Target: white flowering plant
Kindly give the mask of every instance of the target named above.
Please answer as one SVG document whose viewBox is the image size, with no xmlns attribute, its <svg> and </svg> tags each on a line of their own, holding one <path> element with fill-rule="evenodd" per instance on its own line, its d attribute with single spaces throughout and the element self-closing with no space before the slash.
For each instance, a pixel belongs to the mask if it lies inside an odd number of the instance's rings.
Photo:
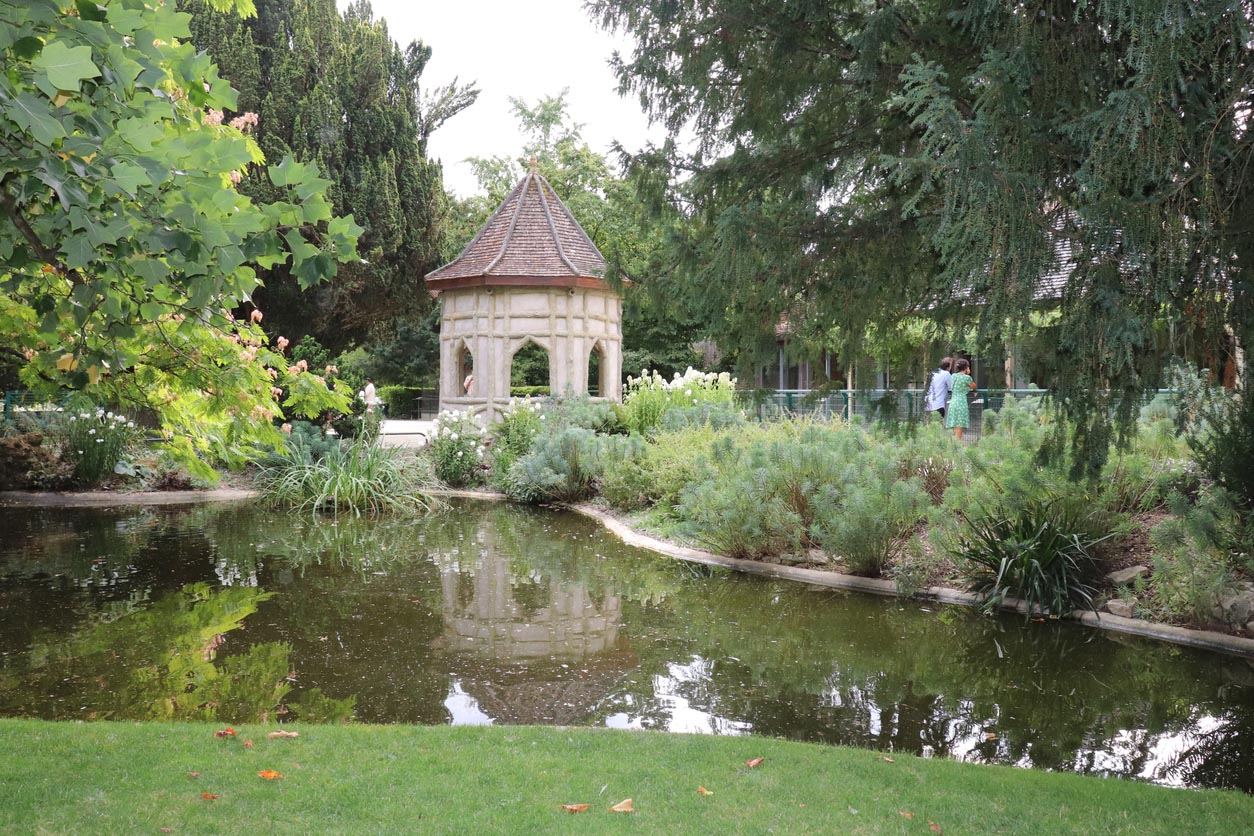
<svg viewBox="0 0 1254 836">
<path fill-rule="evenodd" d="M 120 464 L 137 448 L 143 437 L 143 430 L 124 415 L 98 408 L 74 408 L 63 414 L 61 426 L 63 457 L 73 464 L 75 481 L 86 484 L 97 484 L 117 470 Z"/>
<path fill-rule="evenodd" d="M 435 474 L 450 487 L 461 487 L 475 483 L 481 478 L 485 468 L 486 440 L 485 433 L 474 418 L 467 413 L 450 410 L 439 412 L 434 424 L 433 432 L 428 444 Z"/>
<path fill-rule="evenodd" d="M 689 367 L 683 375 L 676 373 L 671 381 L 667 381 L 656 371 L 642 370 L 640 377 L 629 377 L 624 398 L 625 423 L 631 431 L 643 434 L 659 426 L 665 413 L 672 409 L 711 405 L 729 406 L 734 402 L 736 382 L 728 373 L 704 373 Z"/>
<path fill-rule="evenodd" d="M 490 428 L 492 473 L 498 488 L 505 489 L 509 472 L 515 462 L 530 452 L 537 436 L 545 427 L 546 422 L 540 399 L 536 398 L 512 399 L 498 420 Z"/>
</svg>

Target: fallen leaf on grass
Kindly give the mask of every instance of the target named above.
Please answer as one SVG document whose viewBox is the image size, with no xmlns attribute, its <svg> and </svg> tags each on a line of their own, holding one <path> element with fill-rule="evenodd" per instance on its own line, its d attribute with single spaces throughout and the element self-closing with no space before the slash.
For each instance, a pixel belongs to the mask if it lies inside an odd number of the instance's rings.
<svg viewBox="0 0 1254 836">
<path fill-rule="evenodd" d="M 911 820 L 914 818 L 915 814 L 912 812 L 903 811 L 899 811 L 899 816 Z"/>
<path fill-rule="evenodd" d="M 744 764 L 750 768 L 755 768 L 764 762 L 765 758 L 763 757 L 758 757 L 746 761 Z"/>
<path fill-rule="evenodd" d="M 199 772 L 187 772 L 188 776 L 191 777 L 196 778 L 200 777 L 201 773 Z"/>
<path fill-rule="evenodd" d="M 216 800 L 220 797 L 218 795 L 209 793 L 202 793 L 201 795 L 202 799 L 211 800 Z"/>
<path fill-rule="evenodd" d="M 940 825 L 934 821 L 929 819 L 928 822 L 930 831 L 938 834 L 942 833 L 942 829 Z"/>
<path fill-rule="evenodd" d="M 227 727 L 229 728 L 222 729 L 215 732 L 215 737 L 219 738 L 232 737 L 236 737 L 236 733 L 233 728 Z"/>
<path fill-rule="evenodd" d="M 160 831 L 166 833 L 172 832 L 172 829 L 168 827 L 162 827 L 161 826 Z"/>
<path fill-rule="evenodd" d="M 293 732 L 284 730 L 280 730 L 266 734 L 267 739 L 282 739 L 297 738 L 300 736 L 298 732 Z"/>
<path fill-rule="evenodd" d="M 285 775 L 273 770 L 263 770 L 258 772 L 259 777 L 268 780 L 282 779 Z"/>
<path fill-rule="evenodd" d="M 243 740 L 243 747 L 251 749 L 255 746 L 251 739 Z"/>
<path fill-rule="evenodd" d="M 573 814 L 586 811 L 590 808 L 590 804 L 563 804 L 558 806 L 564 810 L 573 815 Z"/>
<path fill-rule="evenodd" d="M 713 792 L 708 790 L 702 786 L 699 786 L 697 791 L 700 795 L 704 796 L 708 796 L 713 794 Z"/>
<path fill-rule="evenodd" d="M 895 763 L 895 759 L 891 757 L 887 756 L 881 756 L 881 760 L 888 763 Z"/>
<path fill-rule="evenodd" d="M 614 812 L 627 813 L 635 812 L 634 811 L 631 798 L 628 798 L 614 805 L 609 809 Z"/>
</svg>

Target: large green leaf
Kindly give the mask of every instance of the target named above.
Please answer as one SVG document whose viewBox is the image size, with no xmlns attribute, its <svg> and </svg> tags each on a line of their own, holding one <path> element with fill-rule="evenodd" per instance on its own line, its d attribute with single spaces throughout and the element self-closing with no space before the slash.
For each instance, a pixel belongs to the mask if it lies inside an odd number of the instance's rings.
<svg viewBox="0 0 1254 836">
<path fill-rule="evenodd" d="M 67 135 L 63 126 L 49 111 L 51 103 L 46 100 L 42 100 L 30 93 L 24 92 L 13 98 L 5 99 L 3 107 L 7 116 L 23 130 L 31 133 L 38 144 L 45 146 L 49 146 Z"/>
<path fill-rule="evenodd" d="M 42 52 L 32 63 L 38 72 L 36 78 L 45 77 L 58 90 L 79 92 L 83 79 L 98 77 L 101 75 L 99 67 L 93 62 L 91 46 L 68 46 L 60 41 L 53 41 L 46 45 Z"/>
</svg>

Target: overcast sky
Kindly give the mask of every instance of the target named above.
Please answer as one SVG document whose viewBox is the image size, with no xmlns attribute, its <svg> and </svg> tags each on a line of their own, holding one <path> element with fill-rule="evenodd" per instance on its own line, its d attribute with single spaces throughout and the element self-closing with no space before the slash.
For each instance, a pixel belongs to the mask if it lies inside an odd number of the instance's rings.
<svg viewBox="0 0 1254 836">
<path fill-rule="evenodd" d="M 615 139 L 631 150 L 641 147 L 649 137 L 659 141 L 665 132 L 659 127 L 651 128 L 636 99 L 620 97 L 608 61 L 615 48 L 629 54 L 631 40 L 603 31 L 585 13 L 580 0 L 543 0 L 534 4 L 508 0 L 447 0 L 438 3 L 421 0 L 370 0 L 376 18 L 386 19 L 391 36 L 403 47 L 413 40 L 421 40 L 434 51 L 421 80 L 423 87 L 443 86 L 457 77 L 460 83 L 475 81 L 481 92 L 476 103 L 434 132 L 427 152 L 443 162 L 446 188 L 463 197 L 479 190 L 468 165 L 462 162 L 466 157 L 517 156 L 523 145 L 508 99 L 517 96 L 530 104 L 568 88 L 568 110 L 575 121 L 583 124 L 583 137 L 595 151 L 606 152 Z M 343 9 L 349 0 L 337 0 Z"/>
</svg>

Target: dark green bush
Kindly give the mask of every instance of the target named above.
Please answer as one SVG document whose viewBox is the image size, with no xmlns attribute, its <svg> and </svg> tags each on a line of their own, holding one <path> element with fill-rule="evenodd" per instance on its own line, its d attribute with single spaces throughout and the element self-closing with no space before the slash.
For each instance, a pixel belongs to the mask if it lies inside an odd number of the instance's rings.
<svg viewBox="0 0 1254 836">
<path fill-rule="evenodd" d="M 1000 606 L 1007 598 L 1017 597 L 1025 603 L 1028 614 L 1041 613 L 1059 617 L 1079 608 L 1095 610 L 1095 586 L 1103 568 L 1092 549 L 1109 535 L 1095 538 L 1089 531 L 1091 524 L 1078 504 L 1055 498 L 1051 500 L 1032 500 L 1020 506 L 969 520 L 961 531 L 954 556 L 968 588 L 982 597 L 984 610 L 990 611 Z"/>
<path fill-rule="evenodd" d="M 1201 425 L 1187 436 L 1189 446 L 1203 472 L 1210 478 L 1225 489 L 1249 512 L 1254 512 L 1254 398 L 1248 386 L 1243 394 L 1216 392 L 1201 405 Z"/>
<path fill-rule="evenodd" d="M 434 389 L 411 386 L 392 385 L 378 387 L 377 394 L 386 407 L 386 416 L 393 418 L 399 418 L 407 416 L 416 416 L 422 413 L 424 406 L 428 407 L 428 411 L 432 411 L 438 402 L 438 394 Z"/>
</svg>

